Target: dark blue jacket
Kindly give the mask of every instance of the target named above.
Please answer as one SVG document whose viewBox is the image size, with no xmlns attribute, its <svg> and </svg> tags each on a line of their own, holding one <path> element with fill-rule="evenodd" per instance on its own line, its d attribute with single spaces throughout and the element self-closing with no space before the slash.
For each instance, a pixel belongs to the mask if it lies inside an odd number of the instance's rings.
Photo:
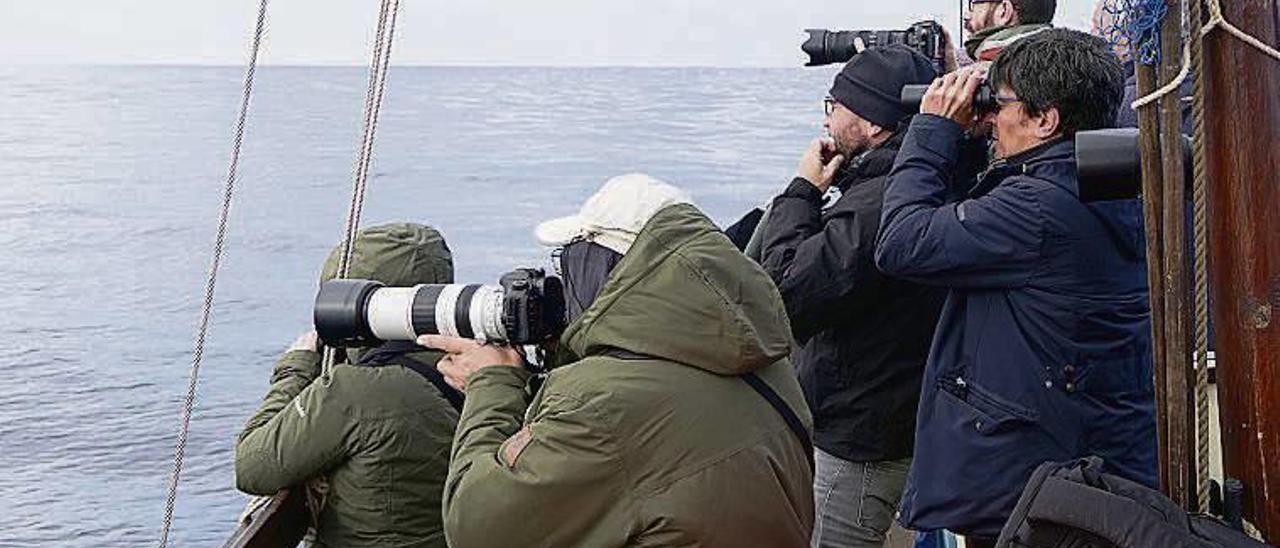
<svg viewBox="0 0 1280 548">
<path fill-rule="evenodd" d="M 962 201 L 946 201 L 954 172 L 962 130 L 956 123 L 928 114 L 914 119 L 888 181 L 876 254 L 877 265 L 884 273 L 950 288 L 926 366 L 917 423 L 915 457 L 901 507 L 901 521 L 911 529 L 949 529 L 958 533 L 995 537 L 1034 468 L 1045 461 L 1061 461 L 1092 454 L 1102 456 L 1112 472 L 1154 487 L 1157 477 L 1151 346 L 1141 204 L 1136 200 L 1084 203 L 1079 201 L 1072 141 L 1062 140 L 994 164 Z"/>
</svg>

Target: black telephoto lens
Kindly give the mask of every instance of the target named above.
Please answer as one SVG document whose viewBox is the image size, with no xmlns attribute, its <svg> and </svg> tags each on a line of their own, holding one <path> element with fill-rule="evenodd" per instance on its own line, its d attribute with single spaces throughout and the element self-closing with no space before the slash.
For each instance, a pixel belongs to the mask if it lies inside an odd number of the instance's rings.
<svg viewBox="0 0 1280 548">
<path fill-rule="evenodd" d="M 854 43 L 857 33 L 852 31 L 831 31 L 824 29 L 805 29 L 809 36 L 807 40 L 802 44 L 801 48 L 810 58 L 805 66 L 817 66 L 847 62 L 856 54 Z"/>
</svg>

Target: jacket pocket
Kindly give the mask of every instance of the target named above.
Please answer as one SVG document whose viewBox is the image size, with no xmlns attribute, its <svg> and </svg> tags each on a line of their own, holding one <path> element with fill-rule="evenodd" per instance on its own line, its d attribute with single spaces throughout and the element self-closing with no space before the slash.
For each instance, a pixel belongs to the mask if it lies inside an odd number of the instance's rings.
<svg viewBox="0 0 1280 548">
<path fill-rule="evenodd" d="M 1131 355 L 1125 356 L 1085 357 L 1082 361 L 1084 366 L 1075 382 L 1081 390 L 1087 393 L 1100 396 L 1113 396 L 1133 394 L 1146 395 L 1154 393 L 1152 365 L 1148 356 Z"/>
<path fill-rule="evenodd" d="M 1035 425 L 1038 421 L 1038 415 L 1034 411 L 1020 406 L 961 377 L 958 376 L 950 379 L 938 379 L 940 398 L 949 398 L 952 404 L 958 407 L 963 419 L 979 434 L 991 435 L 1023 425 Z"/>
</svg>

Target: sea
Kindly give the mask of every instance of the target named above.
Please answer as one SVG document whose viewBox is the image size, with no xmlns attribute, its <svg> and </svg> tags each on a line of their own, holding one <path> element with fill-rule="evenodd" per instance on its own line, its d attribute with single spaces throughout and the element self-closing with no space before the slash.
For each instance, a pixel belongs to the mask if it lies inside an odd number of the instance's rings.
<svg viewBox="0 0 1280 548">
<path fill-rule="evenodd" d="M 154 546 L 158 541 L 226 177 L 243 80 L 243 68 L 171 66 L 0 66 L 0 546 Z M 458 282 L 490 283 L 515 266 L 548 266 L 548 252 L 533 240 L 532 228 L 542 220 L 573 213 L 608 177 L 642 171 L 686 189 L 713 220 L 725 226 L 785 188 L 808 141 L 822 134 L 822 101 L 835 69 L 392 67 L 378 128 L 361 226 L 408 219 L 441 229 L 453 251 Z M 176 546 L 218 546 L 227 538 L 248 498 L 233 488 L 233 452 L 236 436 L 265 393 L 274 360 L 309 324 L 320 264 L 344 232 L 363 117 L 366 67 L 267 67 L 257 73 L 197 394 L 170 540 Z"/>
</svg>

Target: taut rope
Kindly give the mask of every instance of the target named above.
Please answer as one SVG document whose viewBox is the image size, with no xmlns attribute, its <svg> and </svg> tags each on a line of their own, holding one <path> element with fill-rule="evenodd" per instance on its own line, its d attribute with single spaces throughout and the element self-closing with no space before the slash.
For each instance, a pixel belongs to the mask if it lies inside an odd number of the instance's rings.
<svg viewBox="0 0 1280 548">
<path fill-rule="evenodd" d="M 400 0 L 382 0 L 376 38 L 369 69 L 369 79 L 365 103 L 363 132 L 355 163 L 352 199 L 349 207 L 337 276 L 345 279 L 349 272 L 355 239 L 359 226 L 372 158 L 374 139 L 384 94 Z M 326 348 L 323 363 L 322 382 L 329 384 L 332 379 L 332 369 L 336 361 L 335 349 Z"/>
<path fill-rule="evenodd" d="M 183 409 L 181 425 L 175 451 L 173 472 L 170 479 L 159 546 L 165 548 L 171 530 L 176 497 L 196 394 L 199 370 L 202 360 L 210 320 L 218 270 L 223 254 L 229 214 L 238 168 L 256 69 L 256 65 L 265 28 L 268 0 L 260 0 L 253 41 L 244 80 L 241 104 L 237 120 L 231 158 L 224 190 L 212 260 L 210 266 L 189 377 L 189 383 Z"/>
</svg>

